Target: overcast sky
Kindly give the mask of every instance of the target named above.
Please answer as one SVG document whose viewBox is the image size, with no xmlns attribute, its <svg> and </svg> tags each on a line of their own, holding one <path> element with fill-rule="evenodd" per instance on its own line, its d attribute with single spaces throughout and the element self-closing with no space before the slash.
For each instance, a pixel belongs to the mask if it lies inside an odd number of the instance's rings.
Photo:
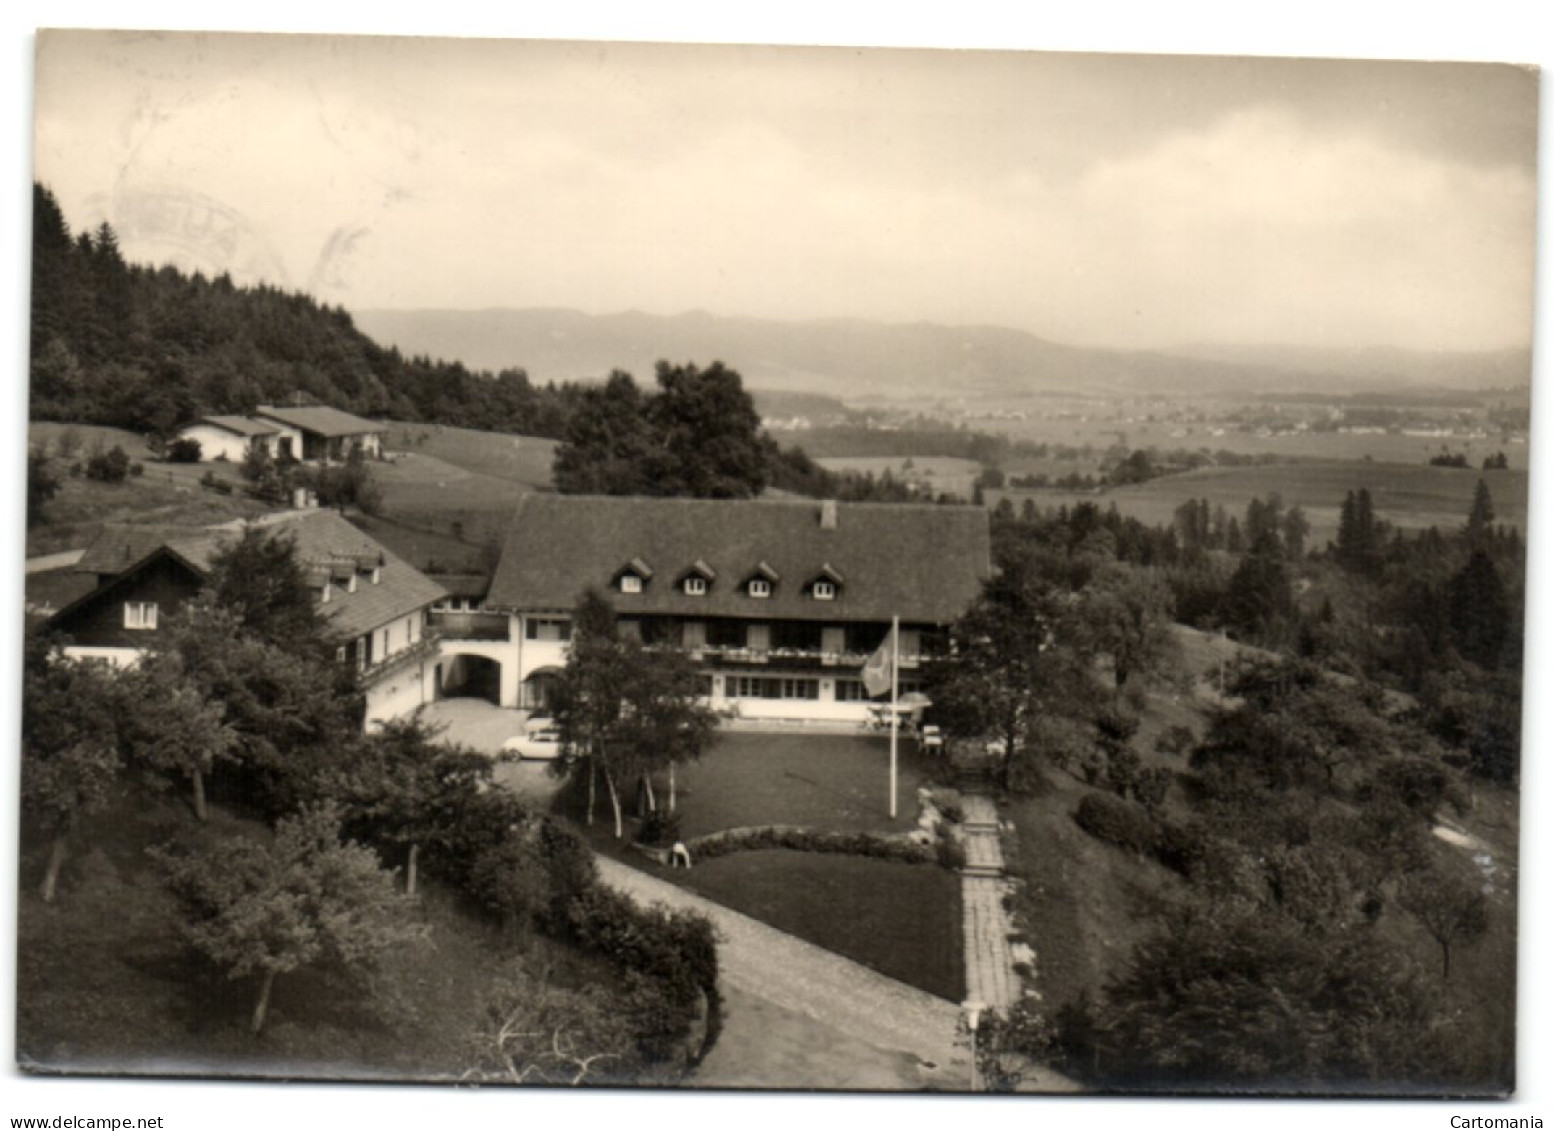
<svg viewBox="0 0 1554 1131">
<path fill-rule="evenodd" d="M 109 218 L 131 256 L 277 282 L 355 309 L 562 306 L 600 313 L 625 310 L 1005 324 L 1071 343 L 1156 346 L 1212 341 L 1462 348 L 1531 344 L 1535 213 L 1536 74 L 1509 66 L 930 51 L 880 51 L 68 32 L 39 37 L 34 174 L 55 191 L 73 228 Z"/>
</svg>

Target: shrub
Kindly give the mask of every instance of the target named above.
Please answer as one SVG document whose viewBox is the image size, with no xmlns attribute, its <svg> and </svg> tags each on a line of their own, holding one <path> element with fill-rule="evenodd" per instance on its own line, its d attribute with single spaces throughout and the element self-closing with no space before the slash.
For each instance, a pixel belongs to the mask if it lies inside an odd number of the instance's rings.
<svg viewBox="0 0 1554 1131">
<path fill-rule="evenodd" d="M 1143 853 L 1154 849 L 1157 835 L 1157 824 L 1141 806 L 1110 794 L 1091 792 L 1082 799 L 1074 815 L 1075 822 L 1085 831 L 1098 839 L 1134 853 Z"/>
<path fill-rule="evenodd" d="M 1133 796 L 1153 815 L 1158 817 L 1166 799 L 1172 779 L 1171 771 L 1163 767 L 1147 767 L 1139 770 L 1133 783 Z"/>
<path fill-rule="evenodd" d="M 641 824 L 636 838 L 639 843 L 650 846 L 674 845 L 680 838 L 681 820 L 679 814 L 672 814 L 662 810 L 652 810 Z"/>
<path fill-rule="evenodd" d="M 934 847 L 936 859 L 939 865 L 945 868 L 958 871 L 966 866 L 967 860 L 965 849 L 957 840 L 950 836 L 942 835 L 936 841 Z"/>
<path fill-rule="evenodd" d="M 89 457 L 85 469 L 86 477 L 96 481 L 114 483 L 123 482 L 129 473 L 131 461 L 120 445 L 116 445 L 106 452 L 96 452 Z"/>
<path fill-rule="evenodd" d="M 1164 823 L 1158 826 L 1153 852 L 1160 863 L 1184 876 L 1190 876 L 1204 854 L 1205 832 L 1201 828 Z"/>
<path fill-rule="evenodd" d="M 911 863 L 926 863 L 937 859 L 932 847 L 902 838 L 896 838 L 861 832 L 848 833 L 817 830 L 794 826 L 760 826 L 722 831 L 695 839 L 687 844 L 694 860 L 708 860 L 741 851 L 774 849 L 862 856 Z"/>
<path fill-rule="evenodd" d="M 546 872 L 536 846 L 519 830 L 510 830 L 508 835 L 476 856 L 470 867 L 469 890 L 487 910 L 497 917 L 509 938 L 521 937 L 547 910 L 548 885 Z"/>
<path fill-rule="evenodd" d="M 716 941 L 711 923 L 700 915 L 683 911 L 670 911 L 660 906 L 640 909 L 629 897 L 596 884 L 573 901 L 568 910 L 569 935 L 582 947 L 603 956 L 623 970 L 634 971 L 663 981 L 673 1000 L 686 1006 L 694 1003 L 698 991 L 710 991 L 717 983 Z"/>
<path fill-rule="evenodd" d="M 1182 724 L 1174 724 L 1156 738 L 1155 749 L 1158 753 L 1177 757 L 1186 755 L 1196 743 L 1196 737 L 1192 729 Z"/>
<path fill-rule="evenodd" d="M 179 438 L 173 440 L 166 445 L 166 458 L 169 462 L 178 463 L 198 463 L 202 457 L 202 446 L 198 440 L 191 438 Z"/>
<path fill-rule="evenodd" d="M 543 859 L 549 890 L 547 928 L 558 933 L 566 928 L 568 906 L 597 883 L 597 867 L 591 850 L 581 836 L 568 826 L 550 817 L 541 822 L 539 833 L 539 850 Z"/>
<path fill-rule="evenodd" d="M 135 461 L 130 464 L 129 473 L 131 477 L 139 477 L 143 475 L 145 470 L 143 462 Z"/>
</svg>

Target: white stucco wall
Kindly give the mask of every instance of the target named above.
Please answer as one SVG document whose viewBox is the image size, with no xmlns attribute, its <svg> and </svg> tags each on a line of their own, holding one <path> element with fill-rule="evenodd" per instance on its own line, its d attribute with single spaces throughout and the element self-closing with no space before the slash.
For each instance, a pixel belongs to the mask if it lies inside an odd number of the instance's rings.
<svg viewBox="0 0 1554 1131">
<path fill-rule="evenodd" d="M 234 463 L 241 463 L 246 453 L 247 442 L 246 438 L 208 424 L 193 424 L 179 431 L 179 437 L 197 441 L 201 447 L 201 462 L 213 461 L 222 456 Z"/>
<path fill-rule="evenodd" d="M 365 711 L 366 729 L 370 732 L 379 728 L 383 723 L 408 714 L 430 700 L 427 665 L 423 662 L 409 665 L 377 681 L 366 689 L 366 707 Z"/>
<path fill-rule="evenodd" d="M 62 649 L 64 655 L 69 658 L 84 661 L 98 661 L 105 662 L 116 668 L 128 668 L 136 666 L 144 655 L 143 649 L 124 647 L 97 647 L 69 645 Z"/>
</svg>

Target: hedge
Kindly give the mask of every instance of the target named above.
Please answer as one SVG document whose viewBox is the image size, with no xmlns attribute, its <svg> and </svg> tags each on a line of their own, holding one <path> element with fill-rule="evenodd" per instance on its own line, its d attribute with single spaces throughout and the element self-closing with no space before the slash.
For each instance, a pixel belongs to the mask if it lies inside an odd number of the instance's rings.
<svg viewBox="0 0 1554 1131">
<path fill-rule="evenodd" d="M 1144 808 L 1135 803 L 1108 793 L 1092 792 L 1083 797 L 1074 814 L 1074 820 L 1085 831 L 1098 839 L 1128 851 L 1140 854 L 1153 851 L 1157 842 L 1159 831 L 1157 824 Z"/>
<path fill-rule="evenodd" d="M 713 859 L 738 852 L 768 849 L 786 849 L 798 851 L 862 856 L 911 863 L 934 863 L 938 857 L 934 847 L 899 837 L 890 837 L 864 832 L 842 832 L 819 830 L 798 826 L 773 825 L 730 829 L 702 836 L 686 843 L 693 861 Z"/>
</svg>

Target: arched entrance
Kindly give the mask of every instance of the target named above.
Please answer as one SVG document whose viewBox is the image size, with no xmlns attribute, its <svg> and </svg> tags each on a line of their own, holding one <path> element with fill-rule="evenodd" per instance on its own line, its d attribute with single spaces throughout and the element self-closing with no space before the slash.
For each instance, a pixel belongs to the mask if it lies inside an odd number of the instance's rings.
<svg viewBox="0 0 1554 1131">
<path fill-rule="evenodd" d="M 520 707 L 534 711 L 548 711 L 552 705 L 554 689 L 562 670 L 553 666 L 547 666 L 536 670 L 523 680 L 520 690 Z"/>
<path fill-rule="evenodd" d="M 459 653 L 445 656 L 438 665 L 438 698 L 471 697 L 483 699 L 500 706 L 501 666 L 499 661 L 473 654 Z"/>
</svg>

